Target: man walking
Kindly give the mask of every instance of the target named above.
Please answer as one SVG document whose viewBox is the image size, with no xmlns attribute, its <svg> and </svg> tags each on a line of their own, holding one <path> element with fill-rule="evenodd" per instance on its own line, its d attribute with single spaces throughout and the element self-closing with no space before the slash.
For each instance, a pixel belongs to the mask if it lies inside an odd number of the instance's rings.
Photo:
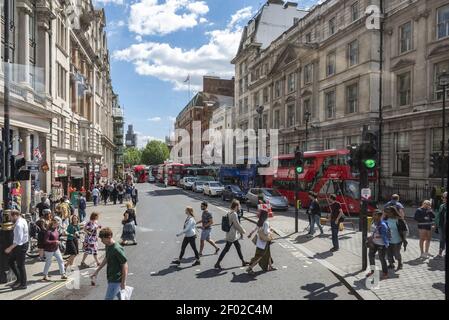
<svg viewBox="0 0 449 320">
<path fill-rule="evenodd" d="M 196 223 L 198 224 L 202 223 L 202 229 L 200 241 L 200 250 L 199 255 L 202 256 L 204 247 L 206 241 L 210 244 L 216 249 L 215 254 L 219 253 L 219 248 L 211 238 L 211 234 L 213 222 L 213 218 L 211 213 L 209 212 L 207 208 L 208 206 L 207 202 L 202 202 L 201 205 L 202 215 L 201 220 Z"/>
<path fill-rule="evenodd" d="M 86 199 L 83 194 L 81 194 L 79 200 L 78 209 L 79 221 L 82 222 L 83 222 L 86 216 L 86 208 L 87 206 Z"/>
<path fill-rule="evenodd" d="M 107 277 L 108 285 L 105 300 L 113 300 L 116 296 L 120 301 L 120 290 L 125 290 L 128 271 L 127 259 L 125 255 L 123 247 L 114 241 L 112 230 L 107 227 L 100 231 L 99 236 L 106 249 L 106 256 L 91 277 L 93 283 L 100 270 L 107 264 Z"/>
<path fill-rule="evenodd" d="M 242 236 L 247 232 L 243 228 L 239 222 L 238 218 L 237 213 L 240 209 L 240 204 L 238 200 L 234 200 L 231 205 L 231 212 L 227 213 L 227 216 L 229 224 L 229 228 L 226 234 L 226 243 L 225 247 L 219 257 L 219 258 L 214 267 L 218 269 L 222 269 L 220 264 L 224 257 L 227 253 L 232 245 L 234 245 L 236 249 L 240 259 L 242 262 L 242 266 L 248 266 L 250 262 L 246 262 L 243 257 L 239 240 L 240 237 L 237 234 L 238 231 Z"/>
<path fill-rule="evenodd" d="M 92 194 L 94 206 L 97 206 L 99 197 L 100 196 L 100 192 L 98 188 L 96 187 L 98 186 L 95 186 L 92 191 Z"/>
<path fill-rule="evenodd" d="M 21 217 L 20 212 L 16 210 L 11 210 L 11 221 L 15 223 L 14 230 L 14 236 L 12 245 L 5 249 L 6 254 L 10 255 L 9 260 L 9 265 L 15 275 L 17 279 L 12 286 L 12 290 L 22 290 L 27 289 L 27 278 L 25 264 L 25 256 L 28 249 L 29 243 L 29 234 L 27 221 Z"/>
<path fill-rule="evenodd" d="M 344 216 L 342 208 L 340 204 L 336 200 L 336 196 L 337 195 L 333 194 L 329 196 L 330 200 L 331 220 L 331 226 L 332 238 L 333 248 L 330 249 L 331 252 L 335 252 L 339 250 L 339 243 L 338 239 L 339 225 L 343 216 Z"/>
<path fill-rule="evenodd" d="M 384 209 L 388 207 L 393 206 L 397 208 L 402 219 L 406 218 L 405 217 L 405 215 L 404 206 L 399 201 L 400 198 L 398 194 L 394 194 L 391 196 L 391 200 L 384 205 Z"/>
</svg>

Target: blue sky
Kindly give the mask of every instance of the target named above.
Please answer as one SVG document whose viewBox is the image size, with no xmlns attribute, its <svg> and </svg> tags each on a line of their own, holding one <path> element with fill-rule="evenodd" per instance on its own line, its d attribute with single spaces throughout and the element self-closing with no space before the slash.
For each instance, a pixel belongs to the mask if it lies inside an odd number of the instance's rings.
<svg viewBox="0 0 449 320">
<path fill-rule="evenodd" d="M 187 85 L 183 82 L 190 73 L 191 80 L 191 95 L 201 87 L 202 75 L 209 74 L 229 78 L 233 76 L 234 69 L 230 62 L 236 52 L 240 38 L 241 29 L 265 1 L 257 0 L 119 0 L 94 0 L 95 8 L 104 7 L 106 12 L 108 44 L 111 56 L 111 73 L 114 90 L 120 97 L 120 102 L 125 112 L 126 124 L 133 124 L 138 136 L 139 145 L 143 146 L 149 139 L 163 139 L 173 127 L 173 120 L 188 101 L 189 94 Z M 317 1 L 311 0 L 300 1 L 300 8 L 307 8 Z"/>
</svg>

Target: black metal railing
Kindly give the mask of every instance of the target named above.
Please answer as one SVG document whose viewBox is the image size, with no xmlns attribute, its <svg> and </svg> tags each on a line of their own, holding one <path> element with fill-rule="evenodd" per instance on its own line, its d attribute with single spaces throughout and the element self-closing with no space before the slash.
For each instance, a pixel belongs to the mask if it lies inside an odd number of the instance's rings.
<svg viewBox="0 0 449 320">
<path fill-rule="evenodd" d="M 396 184 L 392 186 L 382 185 L 382 193 L 379 200 L 382 201 L 386 201 L 390 200 L 392 194 L 398 194 L 400 197 L 400 201 L 405 205 L 421 205 L 422 201 L 431 198 L 432 190 L 434 186 L 428 185 L 422 185 L 416 184 L 412 186 L 408 185 Z"/>
</svg>

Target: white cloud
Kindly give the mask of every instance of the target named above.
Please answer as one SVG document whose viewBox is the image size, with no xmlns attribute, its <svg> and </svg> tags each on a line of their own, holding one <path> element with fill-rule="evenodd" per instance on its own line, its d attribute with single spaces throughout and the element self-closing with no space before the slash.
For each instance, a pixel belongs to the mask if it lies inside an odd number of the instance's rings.
<svg viewBox="0 0 449 320">
<path fill-rule="evenodd" d="M 153 122 L 160 122 L 161 121 L 161 117 L 151 117 L 153 118 L 149 118 L 148 121 Z"/>
<path fill-rule="evenodd" d="M 102 4 L 104 6 L 108 5 L 109 4 L 122 5 L 124 4 L 124 0 L 94 0 L 94 3 L 97 7 L 97 5 Z"/>
<path fill-rule="evenodd" d="M 209 9 L 205 1 L 189 0 L 166 0 L 162 4 L 157 0 L 140 0 L 135 3 L 131 4 L 131 9 L 129 21 L 129 30 L 140 35 L 165 35 L 176 31 L 194 27 L 198 24 L 201 17 L 208 13 Z"/>
<path fill-rule="evenodd" d="M 234 74 L 234 68 L 230 62 L 237 52 L 242 30 L 241 21 L 250 16 L 251 7 L 247 7 L 236 12 L 231 18 L 226 28 L 207 32 L 208 42 L 198 48 L 186 49 L 175 47 L 167 43 L 149 42 L 145 42 L 134 44 L 129 47 L 122 50 L 114 51 L 113 58 L 118 60 L 130 62 L 134 64 L 136 72 L 141 75 L 153 76 L 163 81 L 172 82 L 174 90 L 187 90 L 188 86 L 184 81 L 189 74 L 191 76 L 190 89 L 194 91 L 201 91 L 202 78 L 204 75 L 212 73 L 222 77 L 232 77 Z"/>
<path fill-rule="evenodd" d="M 206 18 L 202 17 L 199 19 L 200 24 L 201 23 L 207 23 L 208 21 Z"/>
<path fill-rule="evenodd" d="M 165 141 L 164 139 L 152 136 L 146 135 L 143 134 L 139 132 L 135 132 L 137 135 L 137 148 L 144 148 L 149 141 L 157 140 L 158 141 Z"/>
<path fill-rule="evenodd" d="M 143 38 L 142 40 L 142 36 L 138 35 L 135 37 L 135 39 L 136 41 L 141 42 L 142 42 Z"/>
</svg>

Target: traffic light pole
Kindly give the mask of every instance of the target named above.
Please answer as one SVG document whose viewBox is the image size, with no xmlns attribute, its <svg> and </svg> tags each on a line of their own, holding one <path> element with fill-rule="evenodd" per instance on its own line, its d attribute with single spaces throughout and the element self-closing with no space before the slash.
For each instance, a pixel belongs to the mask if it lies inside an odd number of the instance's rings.
<svg viewBox="0 0 449 320">
<path fill-rule="evenodd" d="M 368 173 L 366 169 L 363 164 L 360 167 L 360 192 L 361 206 L 360 219 L 362 235 L 362 270 L 366 270 L 368 266 L 367 247 L 367 236 L 368 232 L 367 217 L 367 200 L 363 199 L 361 194 L 363 189 L 369 187 L 368 177 Z"/>
<path fill-rule="evenodd" d="M 299 177 L 297 172 L 295 168 L 295 233 L 298 233 L 298 223 L 299 215 L 298 202 L 299 184 L 298 179 Z"/>
</svg>

